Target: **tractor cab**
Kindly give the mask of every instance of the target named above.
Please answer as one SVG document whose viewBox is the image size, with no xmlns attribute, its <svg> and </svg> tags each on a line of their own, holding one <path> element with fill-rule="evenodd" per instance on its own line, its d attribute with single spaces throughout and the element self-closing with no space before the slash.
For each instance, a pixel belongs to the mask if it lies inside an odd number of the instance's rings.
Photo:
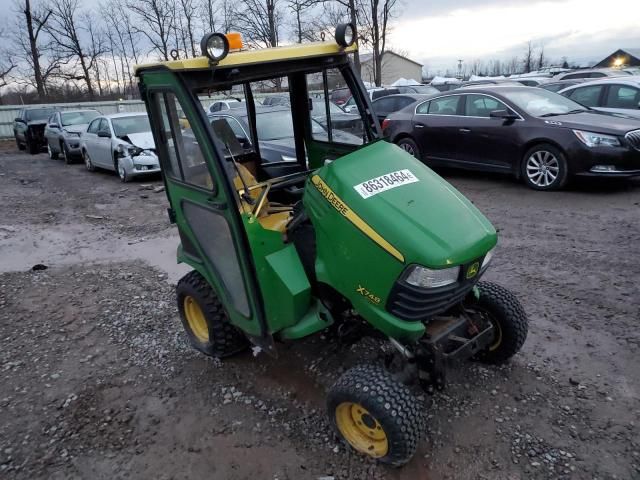
<svg viewBox="0 0 640 480">
<path fill-rule="evenodd" d="M 400 466 L 412 457 L 425 420 L 407 384 L 443 388 L 446 368 L 453 363 L 473 357 L 490 362 L 505 362 L 521 348 L 526 335 L 526 317 L 517 299 L 503 287 L 478 281 L 489 266 L 497 240 L 496 230 L 480 211 L 458 191 L 410 154 L 384 140 L 365 88 L 348 55 L 356 51 L 354 25 L 338 25 L 334 40 L 257 50 L 245 49 L 239 34 L 210 33 L 201 40 L 202 57 L 143 65 L 136 68 L 142 98 L 147 107 L 169 202 L 169 216 L 180 236 L 177 258 L 194 269 L 176 285 L 179 314 L 192 345 L 205 354 L 222 358 L 241 352 L 251 343 L 274 355 L 277 342 L 293 341 L 328 329 L 331 337 L 344 344 L 369 335 L 388 343 L 384 365 L 361 366 L 347 371 L 334 385 L 328 399 L 329 418 L 350 447 L 384 462 Z M 348 113 L 330 99 L 333 91 L 348 92 L 355 105 Z"/>
</svg>

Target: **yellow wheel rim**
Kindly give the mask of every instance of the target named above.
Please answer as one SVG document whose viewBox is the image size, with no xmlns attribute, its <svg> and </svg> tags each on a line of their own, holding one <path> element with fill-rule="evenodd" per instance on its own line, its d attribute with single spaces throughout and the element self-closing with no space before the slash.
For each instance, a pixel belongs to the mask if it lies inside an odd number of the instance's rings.
<svg viewBox="0 0 640 480">
<path fill-rule="evenodd" d="M 209 342 L 209 337 L 208 326 L 204 315 L 197 301 L 192 296 L 185 296 L 183 303 L 185 317 L 191 331 L 200 342 Z"/>
<path fill-rule="evenodd" d="M 500 324 L 496 321 L 495 320 L 491 320 L 492 326 L 494 327 L 495 333 L 495 339 L 494 343 L 489 346 L 489 351 L 494 351 L 500 346 L 502 339 L 502 332 Z"/>
<path fill-rule="evenodd" d="M 379 458 L 385 456 L 388 451 L 388 442 L 386 434 L 384 430 L 376 418 L 369 413 L 366 409 L 359 404 L 350 402 L 344 402 L 337 406 L 335 414 L 337 427 L 344 438 L 353 448 L 360 452 L 375 458 Z"/>
</svg>

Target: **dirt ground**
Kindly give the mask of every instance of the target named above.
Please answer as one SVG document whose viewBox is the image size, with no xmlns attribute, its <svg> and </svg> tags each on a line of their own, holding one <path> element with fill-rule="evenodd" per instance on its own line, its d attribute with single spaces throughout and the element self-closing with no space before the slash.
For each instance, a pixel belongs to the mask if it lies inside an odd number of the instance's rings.
<svg viewBox="0 0 640 480">
<path fill-rule="evenodd" d="M 507 366 L 496 368 L 470 363 L 451 373 L 446 391 L 424 398 L 429 417 L 428 428 L 414 460 L 402 469 L 387 468 L 347 451 L 332 434 L 324 414 L 324 390 L 349 365 L 376 351 L 377 346 L 368 339 L 347 350 L 338 350 L 321 336 L 280 348 L 279 359 L 249 353 L 221 363 L 194 352 L 186 343 L 175 306 L 173 286 L 186 269 L 174 265 L 177 233 L 167 220 L 165 196 L 158 178 L 123 184 L 110 172 L 87 173 L 81 164 L 68 166 L 40 154 L 31 156 L 6 143 L 0 145 L 0 479 L 109 479 L 132 478 L 179 479 L 205 478 L 222 479 L 630 479 L 640 479 L 640 283 L 640 183 L 575 183 L 567 192 L 537 193 L 505 177 L 443 172 L 445 177 L 473 201 L 499 229 L 500 243 L 487 278 L 507 286 L 519 296 L 530 318 L 530 333 L 524 348 Z M 36 263 L 49 267 L 45 270 L 30 270 Z"/>
</svg>

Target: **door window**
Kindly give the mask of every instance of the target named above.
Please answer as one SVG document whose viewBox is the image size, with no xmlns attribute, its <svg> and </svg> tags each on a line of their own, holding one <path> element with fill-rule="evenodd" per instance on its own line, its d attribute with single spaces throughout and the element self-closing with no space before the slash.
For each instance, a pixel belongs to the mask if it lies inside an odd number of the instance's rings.
<svg viewBox="0 0 640 480">
<path fill-rule="evenodd" d="M 99 128 L 99 127 L 101 120 L 102 119 L 97 119 L 93 121 L 92 121 L 89 126 L 87 130 L 88 133 L 96 134 Z"/>
<path fill-rule="evenodd" d="M 592 107 L 598 106 L 600 95 L 603 87 L 598 85 L 594 86 L 590 86 L 580 87 L 575 89 L 569 94 L 569 98 L 585 106 Z"/>
<path fill-rule="evenodd" d="M 625 85 L 610 85 L 604 106 L 609 108 L 632 109 L 638 109 L 640 106 L 640 89 Z"/>
<path fill-rule="evenodd" d="M 445 115 L 457 115 L 458 110 L 461 97 L 459 94 L 454 96 L 449 96 L 436 99 L 432 100 L 429 104 L 427 114 Z"/>
<path fill-rule="evenodd" d="M 484 95 L 470 94 L 466 96 L 466 116 L 489 118 L 492 111 L 497 110 L 508 110 L 508 108 L 501 102 L 491 97 Z"/>
<path fill-rule="evenodd" d="M 99 127 L 98 130 L 100 132 L 105 132 L 111 135 L 111 130 L 108 123 L 107 119 L 103 118 L 100 121 Z"/>
<path fill-rule="evenodd" d="M 375 112 L 381 114 L 385 114 L 394 111 L 394 107 L 396 102 L 394 97 L 385 97 L 377 100 L 373 103 L 373 107 Z"/>
<path fill-rule="evenodd" d="M 156 97 L 161 115 L 162 127 L 164 133 L 163 138 L 166 142 L 165 147 L 168 158 L 168 163 L 165 167 L 165 172 L 186 183 L 212 191 L 214 185 L 197 138 L 191 128 L 180 129 L 178 111 L 182 109 L 173 93 L 167 92 Z"/>
</svg>

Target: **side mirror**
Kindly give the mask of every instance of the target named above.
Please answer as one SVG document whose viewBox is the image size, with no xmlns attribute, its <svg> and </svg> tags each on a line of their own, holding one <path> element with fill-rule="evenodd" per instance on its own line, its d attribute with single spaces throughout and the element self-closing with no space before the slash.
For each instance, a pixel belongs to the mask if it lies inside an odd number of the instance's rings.
<svg viewBox="0 0 640 480">
<path fill-rule="evenodd" d="M 14 120 L 14 122 L 21 123 L 25 123 L 23 119 L 19 117 L 16 117 Z"/>
<path fill-rule="evenodd" d="M 497 110 L 491 111 L 489 115 L 491 119 L 492 118 L 496 118 L 508 121 L 517 120 L 515 119 L 520 118 L 512 112 L 508 110 L 504 109 L 500 109 L 502 110 Z"/>
<path fill-rule="evenodd" d="M 59 128 L 59 125 L 55 123 L 51 123 L 47 126 L 50 128 Z"/>
<path fill-rule="evenodd" d="M 110 132 L 106 131 L 102 130 L 104 131 L 99 131 L 97 134 L 98 137 L 105 138 L 111 138 L 111 136 Z"/>
</svg>

